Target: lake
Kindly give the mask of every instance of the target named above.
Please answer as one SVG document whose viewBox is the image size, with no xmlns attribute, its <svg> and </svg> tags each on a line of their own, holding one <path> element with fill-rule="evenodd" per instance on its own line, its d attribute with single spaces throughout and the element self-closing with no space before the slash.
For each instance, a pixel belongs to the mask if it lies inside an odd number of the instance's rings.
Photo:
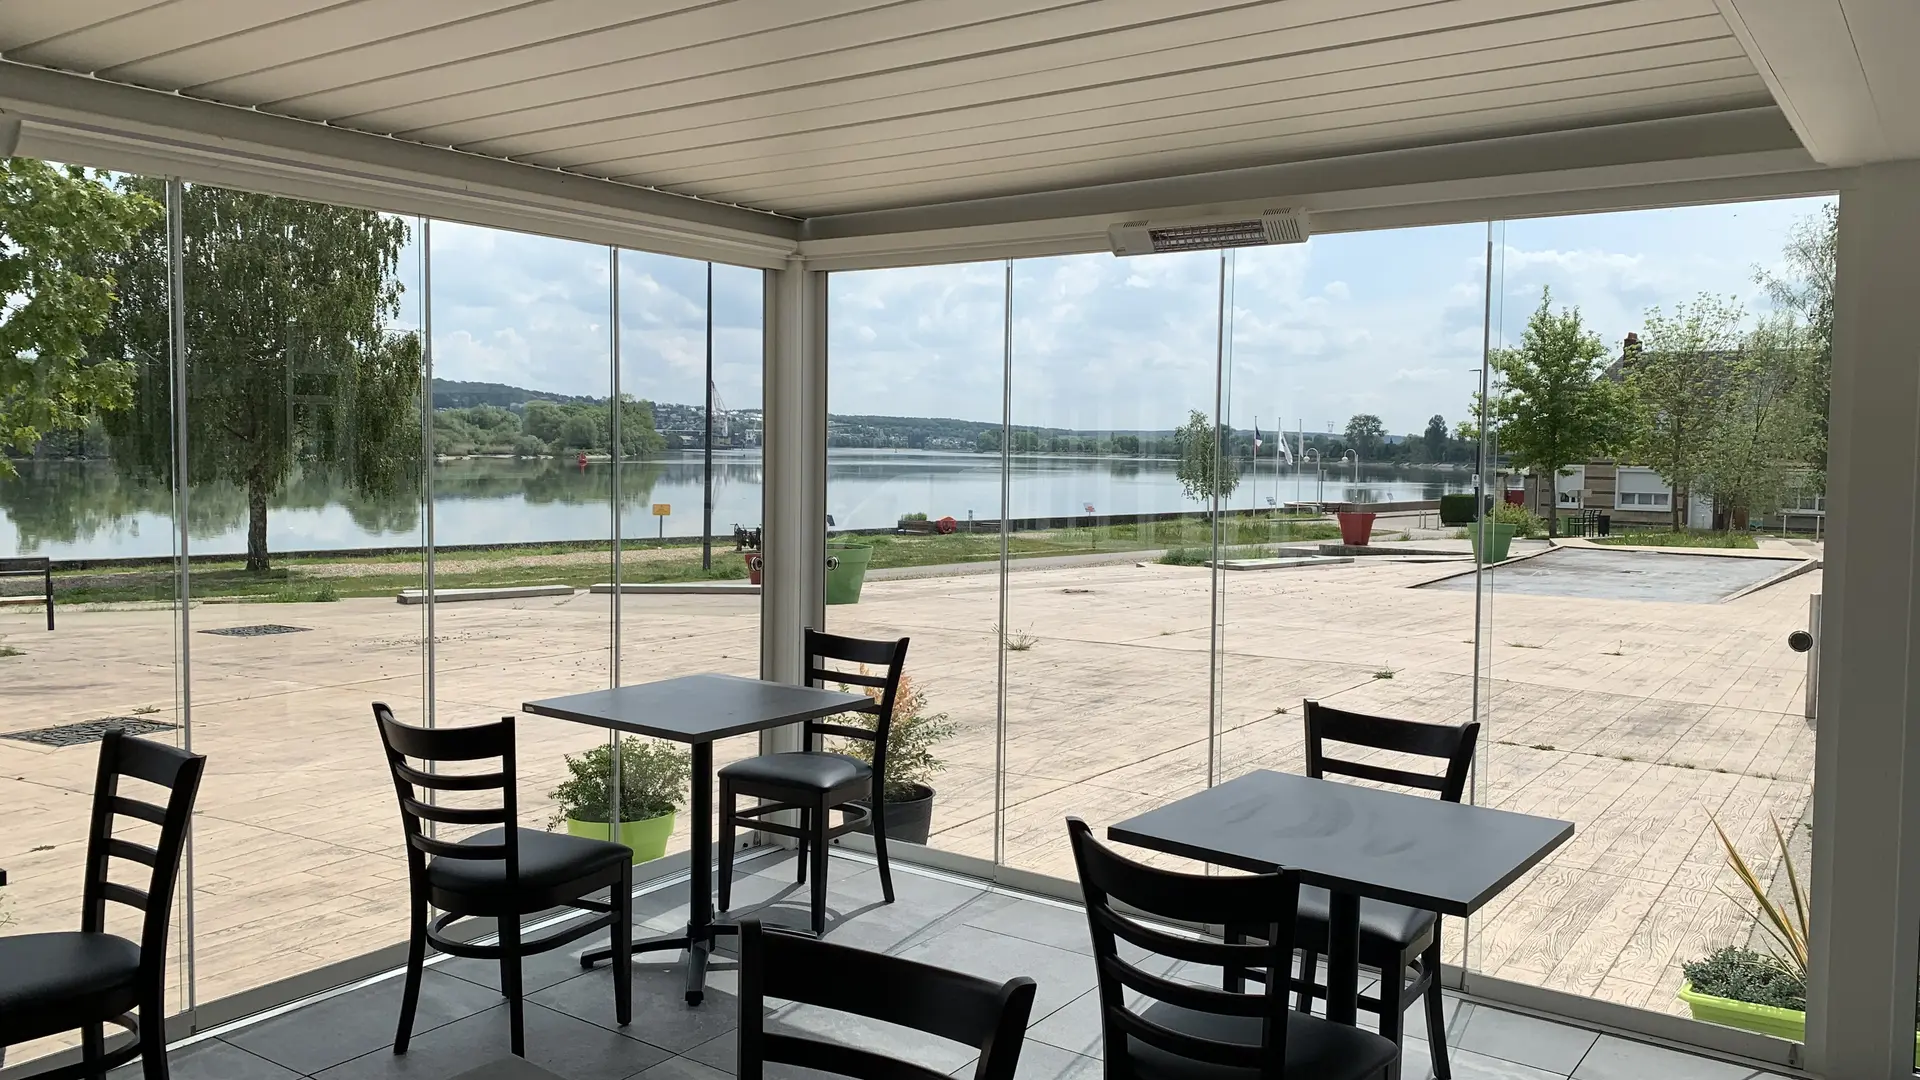
<svg viewBox="0 0 1920 1080">
<path fill-rule="evenodd" d="M 0 555 L 43 555 L 63 559 L 171 555 L 176 548 L 170 496 L 164 486 L 129 480 L 107 462 L 20 462 L 20 476 L 0 481 Z M 612 465 L 543 459 L 458 459 L 439 462 L 434 471 L 434 521 L 437 544 L 456 545 L 589 540 L 610 535 L 612 515 Z M 1001 518 L 1000 459 L 994 455 L 836 448 L 829 453 L 828 508 L 839 528 L 887 528 L 907 513 L 986 519 Z M 1012 458 L 1008 517 L 1078 516 L 1091 503 L 1099 515 L 1193 510 L 1199 506 L 1184 497 L 1170 460 L 1023 455 Z M 418 545 L 424 522 L 417 493 L 367 498 L 323 474 L 306 473 L 291 478 L 269 503 L 270 551 L 342 550 Z M 1256 476 L 1245 475 L 1228 503 L 1238 509 L 1299 500 L 1377 502 L 1437 499 L 1442 493 L 1471 491 L 1471 471 L 1455 467 L 1329 464 L 1323 483 L 1312 468 L 1275 471 L 1268 460 Z M 622 464 L 622 534 L 630 538 L 699 536 L 702 528 L 702 460 L 697 454 Z M 245 551 L 245 492 L 220 482 L 194 486 L 189 503 L 189 530 L 194 554 L 238 554 Z M 759 450 L 714 453 L 714 532 L 729 536 L 733 525 L 759 525 L 763 471 Z M 654 503 L 671 507 L 663 520 L 651 516 Z"/>
</svg>

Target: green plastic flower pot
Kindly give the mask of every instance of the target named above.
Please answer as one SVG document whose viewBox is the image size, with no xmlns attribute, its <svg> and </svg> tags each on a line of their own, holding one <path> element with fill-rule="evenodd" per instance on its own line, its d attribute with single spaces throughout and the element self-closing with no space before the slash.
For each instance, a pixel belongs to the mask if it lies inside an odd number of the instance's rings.
<svg viewBox="0 0 1920 1080">
<path fill-rule="evenodd" d="M 1513 524 L 1494 522 L 1490 523 L 1474 522 L 1466 527 L 1479 563 L 1498 563 L 1508 558 L 1511 542 L 1519 528 Z M 1482 551 L 1482 534 L 1484 528 L 1486 551 Z"/>
<path fill-rule="evenodd" d="M 872 546 L 847 543 L 830 543 L 825 547 L 829 562 L 825 583 L 825 603 L 831 605 L 858 603 L 865 575 L 872 555 Z"/>
<path fill-rule="evenodd" d="M 675 823 L 675 814 L 671 812 L 657 817 L 621 822 L 619 828 L 619 842 L 631 850 L 636 864 L 663 857 Z M 568 816 L 566 820 L 567 832 L 571 835 L 607 841 L 610 837 L 609 822 L 583 821 Z"/>
</svg>

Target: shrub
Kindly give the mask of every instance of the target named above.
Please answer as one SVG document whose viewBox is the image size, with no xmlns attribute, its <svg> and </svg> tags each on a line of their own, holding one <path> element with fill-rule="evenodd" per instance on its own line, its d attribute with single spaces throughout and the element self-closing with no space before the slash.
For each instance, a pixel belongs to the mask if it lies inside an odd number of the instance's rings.
<svg viewBox="0 0 1920 1080">
<path fill-rule="evenodd" d="M 684 797 L 690 778 L 690 752 L 667 743 L 624 736 L 620 741 L 620 821 L 625 822 L 649 819 L 672 813 Z M 570 817 L 578 821 L 607 822 L 609 818 L 612 756 L 609 746 L 603 743 L 578 756 L 564 756 L 570 775 L 548 795 L 558 805 L 549 829 Z"/>
<path fill-rule="evenodd" d="M 883 779 L 884 797 L 889 802 L 912 800 L 919 794 L 917 788 L 930 787 L 930 779 L 946 766 L 933 752 L 938 744 L 953 736 L 958 728 L 945 713 L 926 714 L 926 693 L 910 676 L 902 676 L 896 693 L 893 718 L 887 742 L 886 773 Z M 872 740 L 848 739 L 834 747 L 833 751 L 872 765 L 876 744 Z M 834 722 L 875 731 L 879 717 L 869 713 L 850 713 L 835 717 Z M 883 687 L 852 687 L 842 684 L 843 692 L 862 692 L 877 702 L 884 695 Z"/>
<path fill-rule="evenodd" d="M 1736 946 L 1727 946 L 1716 950 L 1705 958 L 1684 963 L 1683 972 L 1695 991 L 1713 996 L 1760 1005 L 1803 1011 L 1806 1007 L 1806 981 L 1777 957 Z"/>
<path fill-rule="evenodd" d="M 1540 517 L 1525 507 L 1503 502 L 1494 507 L 1493 518 L 1496 523 L 1515 525 L 1515 535 L 1521 537 L 1534 537 L 1546 534 L 1546 524 Z"/>
<path fill-rule="evenodd" d="M 928 515 L 924 512 L 915 512 L 901 515 L 900 521 L 924 521 L 928 520 Z"/>
<path fill-rule="evenodd" d="M 1204 547 L 1175 547 L 1165 551 L 1158 561 L 1164 565 L 1187 566 L 1203 566 L 1211 559 L 1211 549 Z"/>
<path fill-rule="evenodd" d="M 1459 525 L 1471 523 L 1475 519 L 1474 494 L 1443 494 L 1440 499 L 1440 520 L 1443 525 Z"/>
</svg>

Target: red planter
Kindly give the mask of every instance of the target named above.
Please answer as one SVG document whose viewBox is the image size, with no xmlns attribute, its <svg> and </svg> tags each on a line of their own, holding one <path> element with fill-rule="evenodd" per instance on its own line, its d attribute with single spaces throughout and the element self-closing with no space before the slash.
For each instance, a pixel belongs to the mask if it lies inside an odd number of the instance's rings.
<svg viewBox="0 0 1920 1080">
<path fill-rule="evenodd" d="M 1376 515 L 1370 512 L 1340 512 L 1336 514 L 1343 543 L 1348 546 L 1364 546 L 1369 543 L 1372 525 Z"/>
<path fill-rule="evenodd" d="M 749 572 L 749 580 L 752 585 L 762 585 L 762 560 L 760 551 L 748 551 L 743 553 Z"/>
<path fill-rule="evenodd" d="M 1503 494 L 1505 503 L 1510 505 L 1521 506 L 1525 506 L 1525 491 L 1522 489 L 1505 489 Z"/>
</svg>

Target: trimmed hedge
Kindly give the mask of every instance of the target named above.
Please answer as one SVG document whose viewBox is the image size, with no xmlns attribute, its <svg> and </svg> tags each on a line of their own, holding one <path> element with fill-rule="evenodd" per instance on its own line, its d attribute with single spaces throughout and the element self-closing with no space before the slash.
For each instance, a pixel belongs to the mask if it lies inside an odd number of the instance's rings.
<svg viewBox="0 0 1920 1080">
<path fill-rule="evenodd" d="M 1474 505 L 1475 499 L 1473 494 L 1460 493 L 1458 494 L 1443 494 L 1440 499 L 1440 520 L 1443 525 L 1462 525 L 1472 523 L 1476 518 Z"/>
</svg>

